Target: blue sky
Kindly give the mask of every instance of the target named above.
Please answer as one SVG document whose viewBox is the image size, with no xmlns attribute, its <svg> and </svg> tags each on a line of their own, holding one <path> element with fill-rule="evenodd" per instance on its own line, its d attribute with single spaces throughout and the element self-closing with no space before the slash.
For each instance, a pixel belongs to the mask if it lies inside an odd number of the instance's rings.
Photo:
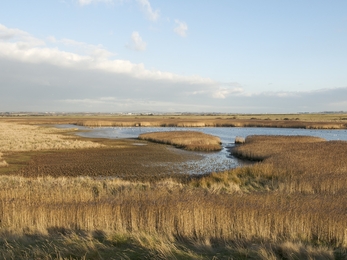
<svg viewBox="0 0 347 260">
<path fill-rule="evenodd" d="M 0 3 L 0 111 L 120 112 L 131 111 L 261 113 L 280 113 L 334 111 L 347 110 L 347 1 L 297 0 L 288 1 L 272 0 L 166 1 L 144 0 L 39 0 L 26 1 L 13 0 Z"/>
</svg>

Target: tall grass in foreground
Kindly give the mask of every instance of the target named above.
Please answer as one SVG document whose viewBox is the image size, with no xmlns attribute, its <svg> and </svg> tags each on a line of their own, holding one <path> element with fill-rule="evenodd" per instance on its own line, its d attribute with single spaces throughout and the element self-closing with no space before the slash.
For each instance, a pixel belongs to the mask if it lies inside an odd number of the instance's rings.
<svg viewBox="0 0 347 260">
<path fill-rule="evenodd" d="M 231 194 L 220 192 L 215 194 L 204 189 L 194 188 L 168 181 L 155 184 L 133 183 L 113 180 L 103 181 L 84 178 L 56 178 L 20 179 L 16 177 L 1 177 L 0 208 L 1 231 L 21 232 L 27 230 L 44 233 L 53 228 L 62 228 L 87 231 L 100 230 L 137 233 L 142 232 L 165 235 L 171 238 L 178 237 L 184 237 L 198 239 L 242 240 L 262 239 L 274 241 L 297 240 L 309 242 L 326 243 L 336 246 L 347 246 L 346 228 L 347 221 L 345 208 L 340 206 L 345 202 L 345 198 L 331 194 L 308 194 L 304 196 L 300 194 L 288 194 L 279 192 L 253 193 L 246 194 L 239 192 Z"/>
<path fill-rule="evenodd" d="M 84 231 L 76 232 L 69 230 L 61 230 L 60 234 L 50 229 L 50 236 L 26 234 L 21 236 L 8 234 L 8 239 L 0 239 L 0 259 L 202 259 L 244 259 L 265 260 L 286 259 L 290 260 L 305 259 L 345 259 L 346 254 L 343 250 L 330 248 L 323 245 L 317 246 L 313 246 L 298 242 L 284 242 L 270 243 L 266 241 L 257 241 L 259 242 L 240 240 L 236 242 L 212 240 L 208 239 L 204 240 L 197 240 L 180 238 L 172 240 L 164 236 L 155 235 L 151 235 L 144 233 L 133 234 L 125 233 L 113 233 L 100 231 L 88 232 Z"/>
<path fill-rule="evenodd" d="M 347 213 L 346 209 L 347 199 L 347 142 L 337 141 L 325 141 L 319 138 L 303 137 L 277 137 L 255 136 L 247 138 L 245 144 L 238 146 L 233 152 L 247 158 L 261 161 L 253 165 L 242 167 L 228 171 L 193 177 L 188 181 L 181 182 L 168 179 L 154 183 L 140 182 L 129 182 L 118 179 L 95 179 L 84 177 L 54 178 L 50 177 L 26 178 L 15 176 L 0 176 L 0 234 L 9 239 L 0 241 L 0 253 L 13 253 L 18 242 L 38 234 L 35 239 L 49 250 L 51 255 L 71 257 L 71 253 L 64 252 L 62 245 L 85 246 L 79 252 L 79 257 L 102 258 L 96 251 L 108 252 L 115 246 L 124 259 L 131 254 L 161 259 L 191 258 L 204 259 L 201 255 L 213 257 L 231 255 L 237 259 L 346 259 L 347 237 Z M 34 253 L 27 245 L 21 252 Z M 124 247 L 133 250 L 128 255 L 123 251 Z M 63 236 L 53 241 L 49 241 L 59 233 Z M 51 244 L 56 245 L 56 252 L 52 250 Z M 43 242 L 40 238 L 46 238 L 49 243 Z"/>
</svg>

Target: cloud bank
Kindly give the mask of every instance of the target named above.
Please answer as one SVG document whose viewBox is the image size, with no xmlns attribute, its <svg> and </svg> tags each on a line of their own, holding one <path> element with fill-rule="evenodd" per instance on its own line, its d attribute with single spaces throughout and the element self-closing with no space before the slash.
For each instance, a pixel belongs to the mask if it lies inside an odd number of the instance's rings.
<svg viewBox="0 0 347 260">
<path fill-rule="evenodd" d="M 239 82 L 224 83 L 197 75 L 185 76 L 158 70 L 148 70 L 144 64 L 113 58 L 117 55 L 110 52 L 100 45 L 92 45 L 68 39 L 56 39 L 52 36 L 45 40 L 39 39 L 22 30 L 10 28 L 0 24 L 0 84 L 1 88 L 0 103 L 0 111 L 30 111 L 97 112 L 148 111 L 177 112 L 181 111 L 202 112 L 257 113 L 273 113 L 308 112 L 328 110 L 343 110 L 346 106 L 347 88 L 324 89 L 310 92 L 287 92 L 249 93 Z M 134 32 L 133 44 L 137 43 L 143 50 L 143 42 L 140 36 Z M 77 47 L 77 51 L 66 51 L 64 47 L 72 48 Z"/>
</svg>

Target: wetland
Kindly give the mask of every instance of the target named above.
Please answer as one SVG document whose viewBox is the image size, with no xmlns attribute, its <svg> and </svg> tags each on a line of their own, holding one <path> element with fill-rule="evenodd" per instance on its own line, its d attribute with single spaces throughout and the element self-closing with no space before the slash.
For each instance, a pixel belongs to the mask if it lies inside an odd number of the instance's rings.
<svg viewBox="0 0 347 260">
<path fill-rule="evenodd" d="M 209 127 L 187 128 L 158 128 L 163 131 L 199 131 L 219 137 L 222 144 L 222 150 L 217 152 L 197 152 L 178 149 L 170 145 L 154 143 L 137 139 L 139 133 L 159 130 L 147 127 L 121 128 L 117 127 L 87 128 L 70 125 L 57 128 L 35 125 L 42 118 L 34 118 L 31 125 L 23 124 L 22 120 L 2 122 L 0 161 L 6 162 L 0 169 L 0 258 L 5 259 L 177 259 L 302 259 L 347 259 L 346 217 L 347 179 L 347 134 L 345 129 L 329 130 L 278 128 L 215 128 Z M 211 161 L 228 160 L 232 163 L 206 163 L 214 169 L 199 168 L 209 156 L 218 158 Z M 248 165 L 242 165 L 236 157 L 258 161 Z M 245 143 L 235 146 L 235 136 L 245 137 Z M 215 166 L 219 164 L 228 166 L 224 169 Z"/>
</svg>

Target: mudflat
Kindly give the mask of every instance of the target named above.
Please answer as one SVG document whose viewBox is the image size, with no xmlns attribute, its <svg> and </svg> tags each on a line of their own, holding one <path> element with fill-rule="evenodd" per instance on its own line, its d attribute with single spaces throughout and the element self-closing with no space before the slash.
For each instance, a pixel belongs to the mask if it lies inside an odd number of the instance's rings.
<svg viewBox="0 0 347 260">
<path fill-rule="evenodd" d="M 70 134 L 76 130 L 71 129 L 65 130 L 45 127 L 41 127 L 25 125 L 18 125 L 14 123 L 1 123 L 0 149 L 1 155 L 0 159 L 2 166 L 0 169 L 0 173 L 30 177 L 40 177 L 44 176 L 61 177 L 67 177 L 86 176 L 98 178 L 118 178 L 126 180 L 139 181 L 157 181 L 169 177 L 177 179 L 181 179 L 188 178 L 188 175 L 181 173 L 175 166 L 188 160 L 193 160 L 201 158 L 191 153 L 178 151 L 167 146 L 134 139 L 128 139 L 118 140 L 82 138 Z"/>
</svg>

